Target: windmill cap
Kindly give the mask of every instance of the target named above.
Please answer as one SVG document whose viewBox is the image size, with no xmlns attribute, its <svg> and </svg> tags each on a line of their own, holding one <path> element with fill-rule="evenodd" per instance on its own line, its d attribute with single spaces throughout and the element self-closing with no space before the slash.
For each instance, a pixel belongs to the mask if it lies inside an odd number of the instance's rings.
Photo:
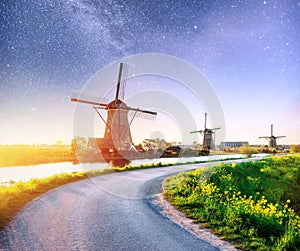
<svg viewBox="0 0 300 251">
<path fill-rule="evenodd" d="M 128 107 L 124 102 L 119 99 L 117 99 L 111 102 L 107 105 L 107 109 L 128 109 Z"/>
</svg>

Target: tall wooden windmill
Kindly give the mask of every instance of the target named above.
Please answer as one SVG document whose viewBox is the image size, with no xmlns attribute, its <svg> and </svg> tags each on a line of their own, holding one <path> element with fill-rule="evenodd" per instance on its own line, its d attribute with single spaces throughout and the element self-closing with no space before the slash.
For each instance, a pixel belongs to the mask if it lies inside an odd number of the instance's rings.
<svg viewBox="0 0 300 251">
<path fill-rule="evenodd" d="M 283 138 L 287 136 L 274 136 L 273 133 L 273 124 L 271 124 L 271 136 L 262 136 L 258 138 L 263 138 L 267 139 L 269 144 L 268 143 L 269 148 L 276 148 L 277 146 L 277 139 L 279 138 Z"/>
<path fill-rule="evenodd" d="M 207 113 L 205 113 L 204 130 L 193 131 L 189 133 L 201 133 L 199 134 L 203 135 L 203 145 L 201 150 L 201 154 L 204 155 L 208 155 L 210 151 L 210 150 L 213 146 L 214 142 L 213 137 L 214 131 L 219 129 L 221 128 L 214 128 L 210 129 L 206 127 L 207 119 Z"/>
<path fill-rule="evenodd" d="M 134 118 L 139 114 L 145 114 L 153 117 L 157 115 L 156 112 L 144 110 L 127 106 L 120 98 L 124 99 L 124 91 L 125 85 L 122 79 L 123 63 L 120 63 L 119 72 L 116 90 L 115 99 L 108 103 L 95 102 L 84 98 L 83 95 L 75 94 L 72 96 L 71 101 L 92 105 L 95 110 L 105 124 L 104 138 L 97 138 L 96 141 L 101 154 L 105 161 L 121 166 L 129 163 L 131 159 L 137 158 L 138 154 L 134 146 L 130 129 L 130 126 Z M 103 109 L 107 111 L 106 121 L 98 110 Z M 129 123 L 128 114 L 130 112 L 134 112 L 133 116 Z"/>
</svg>

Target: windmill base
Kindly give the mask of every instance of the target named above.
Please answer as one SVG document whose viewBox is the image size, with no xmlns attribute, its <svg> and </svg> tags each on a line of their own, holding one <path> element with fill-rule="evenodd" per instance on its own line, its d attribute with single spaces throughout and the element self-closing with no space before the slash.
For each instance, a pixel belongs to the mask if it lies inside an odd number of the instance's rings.
<svg viewBox="0 0 300 251">
<path fill-rule="evenodd" d="M 122 167 L 129 164 L 132 160 L 143 159 L 151 159 L 158 158 L 161 156 L 162 152 L 150 150 L 145 152 L 141 152 L 133 150 L 128 150 L 118 151 L 115 149 L 109 148 L 111 149 L 105 148 L 103 148 L 99 150 L 101 150 L 101 154 L 104 160 L 111 165 L 114 166 Z"/>
<path fill-rule="evenodd" d="M 200 156 L 208 156 L 210 152 L 210 150 L 206 150 L 202 149 L 199 153 Z"/>
<path fill-rule="evenodd" d="M 118 159 L 107 160 L 106 162 L 109 163 L 110 166 L 115 167 L 123 167 L 130 164 L 130 160 L 120 158 Z"/>
</svg>

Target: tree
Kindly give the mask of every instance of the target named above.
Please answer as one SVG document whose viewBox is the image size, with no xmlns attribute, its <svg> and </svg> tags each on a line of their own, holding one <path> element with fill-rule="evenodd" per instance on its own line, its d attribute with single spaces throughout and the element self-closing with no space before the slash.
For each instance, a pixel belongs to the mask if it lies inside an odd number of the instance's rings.
<svg viewBox="0 0 300 251">
<path fill-rule="evenodd" d="M 290 152 L 293 153 L 299 153 L 300 151 L 300 145 L 292 145 L 290 149 Z"/>
<path fill-rule="evenodd" d="M 83 137 L 77 136 L 72 139 L 71 148 L 71 152 L 79 152 L 79 151 L 87 148 L 87 140 Z"/>
<path fill-rule="evenodd" d="M 157 139 L 147 139 L 143 140 L 143 142 L 142 144 L 144 149 L 148 150 L 150 149 L 163 150 L 170 146 L 170 143 L 168 143 L 163 139 L 155 138 Z"/>
<path fill-rule="evenodd" d="M 256 149 L 252 147 L 247 146 L 243 146 L 240 148 L 240 152 L 241 154 L 245 154 L 248 155 L 246 156 L 250 158 L 252 155 L 252 154 L 257 153 L 257 149 Z"/>
<path fill-rule="evenodd" d="M 61 146 L 62 144 L 62 140 L 57 140 L 55 143 L 56 146 Z"/>
</svg>

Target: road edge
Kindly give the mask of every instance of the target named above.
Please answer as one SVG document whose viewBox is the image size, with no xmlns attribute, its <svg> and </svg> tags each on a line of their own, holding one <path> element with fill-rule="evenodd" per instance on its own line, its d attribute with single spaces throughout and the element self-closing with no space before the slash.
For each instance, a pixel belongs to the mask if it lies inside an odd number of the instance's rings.
<svg viewBox="0 0 300 251">
<path fill-rule="evenodd" d="M 166 200 L 162 193 L 149 197 L 148 196 L 147 201 L 150 207 L 164 217 L 183 228 L 190 233 L 218 248 L 225 251 L 234 251 L 239 250 L 234 247 L 234 244 L 224 240 L 220 236 L 213 234 L 211 230 L 202 226 L 201 227 L 201 223 L 195 223 L 192 219 L 188 218 L 180 211 L 173 206 L 170 202 Z"/>
</svg>

